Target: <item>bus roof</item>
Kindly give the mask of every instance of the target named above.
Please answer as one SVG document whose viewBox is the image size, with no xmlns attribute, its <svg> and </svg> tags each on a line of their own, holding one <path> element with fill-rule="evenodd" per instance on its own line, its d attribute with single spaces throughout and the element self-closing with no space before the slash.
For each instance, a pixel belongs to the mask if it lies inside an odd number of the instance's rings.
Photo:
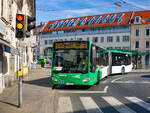
<svg viewBox="0 0 150 113">
<path fill-rule="evenodd" d="M 131 55 L 133 53 L 131 52 L 126 52 L 119 50 L 107 50 L 109 53 L 109 51 L 115 53 L 127 54 Z"/>
</svg>

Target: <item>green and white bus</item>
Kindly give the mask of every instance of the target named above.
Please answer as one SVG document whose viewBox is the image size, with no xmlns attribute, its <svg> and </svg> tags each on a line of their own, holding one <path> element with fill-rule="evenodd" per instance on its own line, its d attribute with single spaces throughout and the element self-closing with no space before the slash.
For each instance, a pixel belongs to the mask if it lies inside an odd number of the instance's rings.
<svg viewBox="0 0 150 113">
<path fill-rule="evenodd" d="M 109 50 L 90 41 L 66 41 L 62 42 L 57 42 L 53 43 L 52 56 L 52 68 L 51 66 L 52 84 L 54 88 L 57 85 L 91 85 L 98 84 L 100 80 L 107 76 L 111 74 L 122 73 L 128 72 L 132 70 L 131 59 L 131 53 L 127 52 L 124 52 L 116 50 Z"/>
<path fill-rule="evenodd" d="M 109 67 L 108 52 L 105 53 L 104 51 L 108 51 L 105 48 L 94 44 L 93 42 L 85 41 L 65 41 L 63 42 L 57 42 L 53 43 L 52 56 L 52 65 L 51 69 L 52 79 L 52 84 L 53 86 L 58 85 L 93 85 L 97 83 L 103 78 L 109 75 Z M 98 53 L 103 53 L 103 55 L 99 55 L 98 57 Z"/>
</svg>

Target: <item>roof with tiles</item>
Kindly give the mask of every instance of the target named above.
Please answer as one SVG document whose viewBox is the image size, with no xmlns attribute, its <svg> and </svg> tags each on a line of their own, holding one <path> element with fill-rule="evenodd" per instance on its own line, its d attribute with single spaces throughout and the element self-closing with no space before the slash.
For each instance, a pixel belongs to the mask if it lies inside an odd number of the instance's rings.
<svg viewBox="0 0 150 113">
<path fill-rule="evenodd" d="M 44 24 L 40 25 L 39 25 L 34 28 L 34 34 L 39 34 L 42 30 L 44 26 Z"/>
<path fill-rule="evenodd" d="M 42 32 L 45 32 L 60 31 L 64 30 L 79 29 L 89 28 L 98 27 L 115 26 L 128 25 L 134 22 L 135 16 L 141 16 L 142 23 L 149 23 L 150 23 L 150 20 L 147 22 L 147 19 L 150 18 L 150 10 L 148 11 L 132 11 L 128 12 L 114 13 L 99 15 L 88 16 L 72 18 L 63 19 L 59 20 L 49 21 L 45 26 L 42 31 Z"/>
<path fill-rule="evenodd" d="M 134 21 L 135 17 L 139 16 L 141 19 L 140 24 L 149 24 L 150 22 L 150 10 L 145 10 L 147 11 L 139 11 L 133 12 L 133 16 L 131 20 L 131 23 L 134 24 Z"/>
</svg>

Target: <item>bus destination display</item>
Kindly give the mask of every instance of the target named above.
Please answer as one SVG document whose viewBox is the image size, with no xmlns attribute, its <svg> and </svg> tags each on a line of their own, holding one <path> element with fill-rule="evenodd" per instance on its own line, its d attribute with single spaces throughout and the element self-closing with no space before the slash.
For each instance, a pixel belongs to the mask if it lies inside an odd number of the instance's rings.
<svg viewBox="0 0 150 113">
<path fill-rule="evenodd" d="M 65 42 L 63 43 L 55 43 L 55 49 L 87 49 L 88 47 L 88 43 L 84 42 L 80 43 L 82 42 Z"/>
</svg>

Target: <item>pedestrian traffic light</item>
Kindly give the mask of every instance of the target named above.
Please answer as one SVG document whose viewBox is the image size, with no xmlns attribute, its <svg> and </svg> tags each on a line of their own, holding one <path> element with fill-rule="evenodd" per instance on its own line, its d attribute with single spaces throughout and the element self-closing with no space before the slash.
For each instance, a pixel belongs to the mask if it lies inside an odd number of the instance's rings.
<svg viewBox="0 0 150 113">
<path fill-rule="evenodd" d="M 24 15 L 22 14 L 16 14 L 16 38 L 20 39 L 24 37 Z"/>
<path fill-rule="evenodd" d="M 35 28 L 35 22 L 33 21 L 37 20 L 34 18 L 36 17 L 26 16 L 26 31 L 29 32 L 31 32 L 29 31 Z M 34 22 L 34 23 L 33 24 L 33 22 Z"/>
</svg>

